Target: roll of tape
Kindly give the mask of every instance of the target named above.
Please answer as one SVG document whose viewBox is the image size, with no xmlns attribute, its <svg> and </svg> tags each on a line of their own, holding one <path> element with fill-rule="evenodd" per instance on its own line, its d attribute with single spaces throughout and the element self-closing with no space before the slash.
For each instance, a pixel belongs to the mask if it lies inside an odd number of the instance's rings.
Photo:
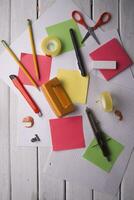
<svg viewBox="0 0 134 200">
<path fill-rule="evenodd" d="M 111 95 L 109 92 L 105 91 L 106 92 L 102 92 L 100 95 L 100 99 L 102 104 L 102 106 L 105 112 L 112 112 L 113 110 L 113 103 Z"/>
<path fill-rule="evenodd" d="M 46 55 L 54 57 L 60 54 L 61 50 L 61 42 L 57 37 L 51 36 L 47 36 L 49 37 L 44 38 L 41 43 L 41 48 L 44 54 L 46 54 Z"/>
</svg>

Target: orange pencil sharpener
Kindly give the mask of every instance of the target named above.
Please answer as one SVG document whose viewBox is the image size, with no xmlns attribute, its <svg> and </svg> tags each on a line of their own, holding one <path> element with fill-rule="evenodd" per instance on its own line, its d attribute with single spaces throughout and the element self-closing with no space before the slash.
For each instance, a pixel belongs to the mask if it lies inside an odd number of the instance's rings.
<svg viewBox="0 0 134 200">
<path fill-rule="evenodd" d="M 75 109 L 73 104 L 66 92 L 64 88 L 63 88 L 61 83 L 57 77 L 54 78 L 41 86 L 42 91 L 44 94 L 51 107 L 55 113 L 58 117 L 61 117 L 69 113 L 74 111 Z"/>
</svg>

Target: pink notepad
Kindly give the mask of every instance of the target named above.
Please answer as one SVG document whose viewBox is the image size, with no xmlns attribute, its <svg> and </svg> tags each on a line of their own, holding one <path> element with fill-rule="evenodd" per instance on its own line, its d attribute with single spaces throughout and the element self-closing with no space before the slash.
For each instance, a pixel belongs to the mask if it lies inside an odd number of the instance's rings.
<svg viewBox="0 0 134 200">
<path fill-rule="evenodd" d="M 110 80 L 111 79 L 121 72 L 127 68 L 134 63 L 132 62 L 131 58 L 128 55 L 127 53 L 118 40 L 114 38 L 115 39 L 110 40 L 110 41 L 103 45 L 99 48 L 91 53 L 90 52 L 90 56 L 93 60 L 104 61 L 112 61 L 112 60 L 117 62 L 117 69 L 111 70 L 104 69 L 98 70 L 102 73 L 106 80 Z"/>
<path fill-rule="evenodd" d="M 25 67 L 34 79 L 39 86 L 40 86 L 44 83 L 46 83 L 49 79 L 51 67 L 51 64 L 52 58 L 47 56 L 38 55 L 37 57 L 39 68 L 40 76 L 40 80 L 36 80 L 35 70 L 33 61 L 33 57 L 32 54 L 25 53 L 21 53 L 21 61 Z M 32 85 L 28 78 L 27 77 L 20 68 L 19 71 L 18 75 L 23 84 L 28 85 Z"/>
<path fill-rule="evenodd" d="M 85 142 L 84 137 L 82 120 L 82 116 L 74 116 L 76 117 L 61 118 L 55 119 L 51 119 L 50 122 L 51 137 L 52 139 L 53 150 L 57 151 L 60 150 L 64 150 L 77 148 L 81 148 L 85 147 Z"/>
</svg>

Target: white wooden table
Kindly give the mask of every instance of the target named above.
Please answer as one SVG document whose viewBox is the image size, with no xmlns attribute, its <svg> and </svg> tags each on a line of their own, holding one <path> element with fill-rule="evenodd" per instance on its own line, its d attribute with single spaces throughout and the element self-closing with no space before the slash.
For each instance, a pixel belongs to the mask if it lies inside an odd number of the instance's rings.
<svg viewBox="0 0 134 200">
<path fill-rule="evenodd" d="M 111 200 L 112 198 L 106 195 L 99 193 L 94 190 L 91 191 L 87 188 L 80 187 L 69 182 L 57 180 L 55 181 L 49 177 L 44 179 L 43 172 L 43 168 L 49 152 L 49 149 L 43 148 L 24 148 L 16 147 L 16 128 L 17 98 L 1 80 L 0 83 L 0 158 L 0 200 L 66 200 Z M 107 30 L 115 28 L 118 29 L 125 47 L 134 61 L 134 0 L 74 0 L 91 18 L 96 19 L 104 11 L 108 11 L 112 13 L 112 21 L 104 28 Z M 14 41 L 25 28 L 26 26 L 26 19 L 29 18 L 34 20 L 40 16 L 55 0 L 0 0 L 0 37 L 10 42 Z M 118 195 L 114 200 L 134 200 L 134 155 L 133 153 L 127 170 L 120 187 Z"/>
</svg>

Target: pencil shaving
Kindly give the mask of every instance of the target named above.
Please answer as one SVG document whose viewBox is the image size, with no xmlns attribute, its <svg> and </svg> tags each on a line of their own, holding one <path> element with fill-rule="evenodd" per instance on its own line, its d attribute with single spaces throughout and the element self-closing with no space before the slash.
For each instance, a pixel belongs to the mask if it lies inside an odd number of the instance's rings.
<svg viewBox="0 0 134 200">
<path fill-rule="evenodd" d="M 34 119 L 30 116 L 26 116 L 28 117 L 24 117 L 22 122 L 23 122 L 25 127 L 28 128 L 29 128 L 33 127 L 34 123 Z"/>
<path fill-rule="evenodd" d="M 115 109 L 114 113 L 118 119 L 118 120 L 122 121 L 123 120 L 123 116 L 121 112 L 122 111 L 116 110 Z"/>
</svg>

